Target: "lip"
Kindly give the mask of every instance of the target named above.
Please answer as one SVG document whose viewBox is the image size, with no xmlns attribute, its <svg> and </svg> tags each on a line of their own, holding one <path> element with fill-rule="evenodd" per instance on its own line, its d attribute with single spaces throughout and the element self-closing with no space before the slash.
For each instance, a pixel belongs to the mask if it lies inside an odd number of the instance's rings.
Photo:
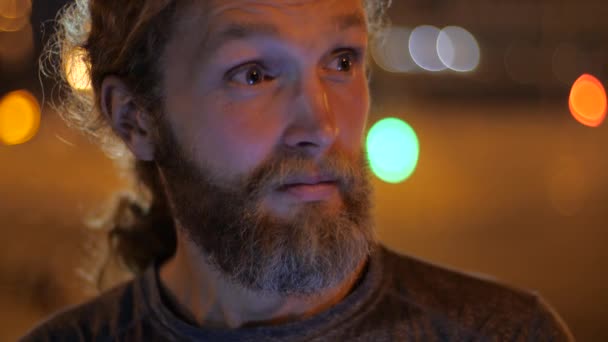
<svg viewBox="0 0 608 342">
<path fill-rule="evenodd" d="M 281 188 L 283 191 L 303 202 L 311 202 L 328 200 L 338 192 L 337 183 L 334 181 L 325 181 L 327 182 L 305 183 L 300 183 L 288 184 Z"/>
<path fill-rule="evenodd" d="M 336 179 L 328 176 L 320 175 L 312 174 L 314 175 L 303 176 L 290 178 L 285 181 L 283 187 L 287 188 L 288 187 L 299 185 L 316 185 L 322 183 L 336 183 Z"/>
</svg>

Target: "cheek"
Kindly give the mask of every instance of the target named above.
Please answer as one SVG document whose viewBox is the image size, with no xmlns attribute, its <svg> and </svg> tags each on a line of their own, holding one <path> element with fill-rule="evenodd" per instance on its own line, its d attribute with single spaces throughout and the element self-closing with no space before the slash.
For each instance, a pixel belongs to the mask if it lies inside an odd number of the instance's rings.
<svg viewBox="0 0 608 342">
<path fill-rule="evenodd" d="M 345 89 L 341 89 L 336 95 L 332 105 L 336 118 L 336 122 L 340 130 L 340 139 L 342 144 L 353 152 L 358 153 L 364 137 L 364 131 L 366 126 L 369 109 L 369 96 L 367 84 L 363 82 L 354 84 Z"/>
<path fill-rule="evenodd" d="M 200 133 L 197 142 L 199 146 L 199 158 L 206 161 L 209 165 L 226 175 L 246 174 L 257 166 L 270 155 L 279 141 L 285 125 L 282 118 L 277 101 L 265 96 L 260 96 L 244 101 L 240 101 L 223 97 L 219 95 L 209 98 L 213 102 L 208 102 L 205 122 L 200 129 Z"/>
</svg>

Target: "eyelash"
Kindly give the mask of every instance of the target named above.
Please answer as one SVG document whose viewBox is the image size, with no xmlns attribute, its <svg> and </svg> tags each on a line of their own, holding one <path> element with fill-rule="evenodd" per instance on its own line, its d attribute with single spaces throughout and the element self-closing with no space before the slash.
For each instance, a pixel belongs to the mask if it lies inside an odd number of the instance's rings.
<svg viewBox="0 0 608 342">
<path fill-rule="evenodd" d="M 269 69 L 263 61 L 257 60 L 249 61 L 232 68 L 225 73 L 225 81 L 235 83 L 234 79 L 239 73 L 250 70 L 254 67 L 258 67 L 262 72 L 264 76 L 263 81 L 274 80 L 278 75 L 273 75 L 268 71 Z M 358 48 L 343 48 L 335 50 L 333 54 L 331 62 L 334 63 L 340 58 L 349 55 L 352 69 L 353 68 L 360 64 L 362 57 L 362 50 Z M 338 72 L 347 74 L 351 72 L 350 70 L 345 72 L 343 71 L 335 70 Z"/>
<path fill-rule="evenodd" d="M 350 55 L 351 57 L 351 61 L 353 65 L 354 66 L 360 63 L 361 59 L 362 53 L 361 49 L 355 48 L 341 48 L 343 49 L 338 49 L 334 54 L 335 57 L 331 60 L 333 61 L 342 56 L 346 55 Z"/>
</svg>

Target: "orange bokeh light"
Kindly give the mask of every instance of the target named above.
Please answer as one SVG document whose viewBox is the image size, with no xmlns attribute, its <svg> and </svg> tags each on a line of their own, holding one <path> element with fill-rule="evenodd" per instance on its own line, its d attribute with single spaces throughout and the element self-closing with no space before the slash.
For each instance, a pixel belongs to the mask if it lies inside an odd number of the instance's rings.
<svg viewBox="0 0 608 342">
<path fill-rule="evenodd" d="M 569 103 L 570 111 L 576 120 L 585 125 L 592 127 L 596 127 L 600 125 L 606 117 L 607 109 L 607 95 L 605 90 L 600 81 L 592 75 L 584 74 L 575 81 L 570 92 Z"/>
<path fill-rule="evenodd" d="M 25 90 L 19 90 L 8 93 L 0 101 L 0 144 L 13 145 L 21 144 L 26 142 L 33 138 L 38 131 L 40 123 L 40 107 L 38 102 L 34 96 L 29 92 Z"/>
</svg>

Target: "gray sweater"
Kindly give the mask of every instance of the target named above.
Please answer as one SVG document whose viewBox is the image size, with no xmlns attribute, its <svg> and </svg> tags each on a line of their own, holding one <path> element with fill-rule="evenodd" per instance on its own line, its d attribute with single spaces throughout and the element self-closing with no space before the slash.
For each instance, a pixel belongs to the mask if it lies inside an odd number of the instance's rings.
<svg viewBox="0 0 608 342">
<path fill-rule="evenodd" d="M 160 292 L 156 267 L 151 267 L 143 275 L 115 288 L 88 302 L 57 314 L 31 331 L 22 341 L 261 341 L 573 341 L 572 337 L 558 316 L 536 295 L 434 265 L 414 258 L 397 254 L 379 246 L 369 260 L 363 277 L 354 290 L 339 304 L 309 319 L 283 325 L 232 329 L 218 329 L 193 326 L 181 320 L 167 307 Z"/>
</svg>

